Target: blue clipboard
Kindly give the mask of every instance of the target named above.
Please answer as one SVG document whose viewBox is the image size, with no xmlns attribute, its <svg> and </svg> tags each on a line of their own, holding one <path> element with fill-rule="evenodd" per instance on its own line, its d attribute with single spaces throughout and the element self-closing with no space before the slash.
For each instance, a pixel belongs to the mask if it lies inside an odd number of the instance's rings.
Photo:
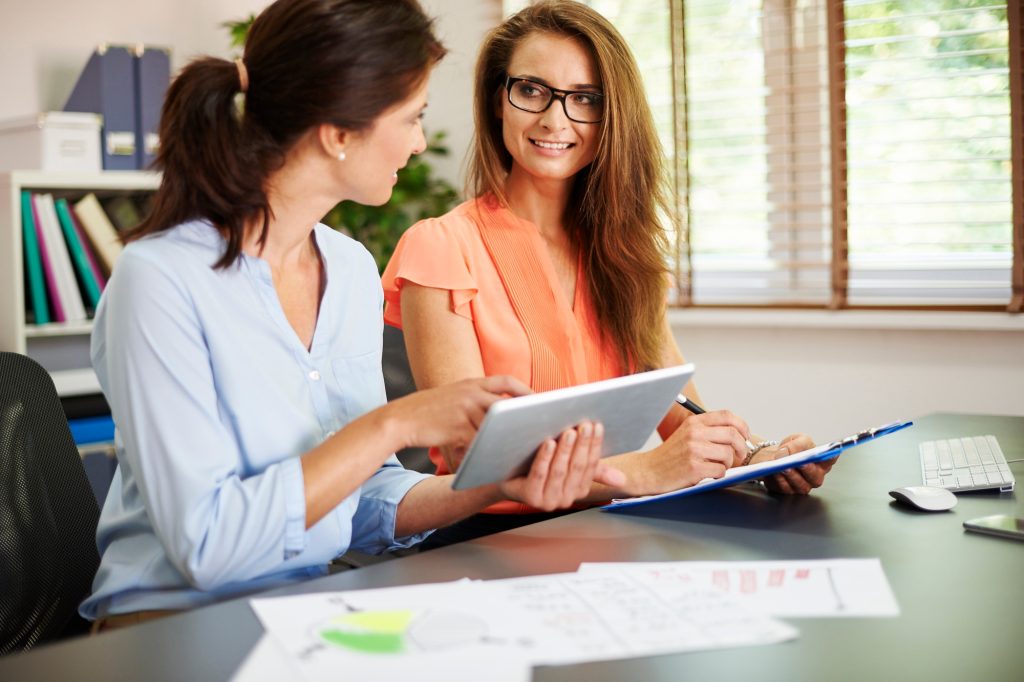
<svg viewBox="0 0 1024 682">
<path fill-rule="evenodd" d="M 900 420 L 874 428 L 804 451 L 782 458 L 743 467 L 735 467 L 728 470 L 722 478 L 706 480 L 689 487 L 657 495 L 617 500 L 603 507 L 604 511 L 613 511 L 657 501 L 684 497 L 757 479 L 805 464 L 834 458 L 844 451 L 855 446 L 911 426 L 913 422 L 908 420 Z"/>
</svg>

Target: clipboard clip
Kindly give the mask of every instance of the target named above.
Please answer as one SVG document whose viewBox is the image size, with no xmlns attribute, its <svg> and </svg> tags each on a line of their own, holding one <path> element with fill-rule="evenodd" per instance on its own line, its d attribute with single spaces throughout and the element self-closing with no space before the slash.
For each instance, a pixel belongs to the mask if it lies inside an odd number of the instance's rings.
<svg viewBox="0 0 1024 682">
<path fill-rule="evenodd" d="M 910 425 L 912 423 L 902 420 L 899 420 L 880 426 L 869 428 L 847 437 L 839 441 L 834 441 L 829 444 L 827 450 L 829 451 L 845 449 L 862 441 L 871 439 L 878 435 L 883 435 L 891 431 Z"/>
</svg>

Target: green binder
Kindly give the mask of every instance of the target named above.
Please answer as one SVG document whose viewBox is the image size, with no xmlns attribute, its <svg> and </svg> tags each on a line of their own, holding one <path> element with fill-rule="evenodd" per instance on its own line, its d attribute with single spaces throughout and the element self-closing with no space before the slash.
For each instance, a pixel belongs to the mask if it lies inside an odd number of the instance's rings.
<svg viewBox="0 0 1024 682">
<path fill-rule="evenodd" d="M 56 212 L 76 270 L 89 304 L 94 310 L 98 306 L 101 290 L 94 276 L 87 256 L 75 230 L 69 211 L 67 201 L 62 198 L 55 201 Z"/>
<path fill-rule="evenodd" d="M 42 264 L 32 206 L 31 195 L 29 191 L 21 191 L 21 204 L 23 235 L 23 246 L 24 258 L 28 279 L 31 307 L 36 324 L 48 324 L 50 320 Z"/>
</svg>

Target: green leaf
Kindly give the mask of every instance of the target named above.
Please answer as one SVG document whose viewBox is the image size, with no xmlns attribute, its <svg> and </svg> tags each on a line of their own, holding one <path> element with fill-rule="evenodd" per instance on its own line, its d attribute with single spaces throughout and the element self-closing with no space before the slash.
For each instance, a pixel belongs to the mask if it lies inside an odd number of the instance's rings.
<svg viewBox="0 0 1024 682">
<path fill-rule="evenodd" d="M 230 46 L 234 48 L 244 48 L 245 42 L 250 28 L 255 18 L 255 14 L 249 14 L 248 16 L 239 20 L 222 22 L 221 27 L 228 29 L 230 40 Z"/>
</svg>

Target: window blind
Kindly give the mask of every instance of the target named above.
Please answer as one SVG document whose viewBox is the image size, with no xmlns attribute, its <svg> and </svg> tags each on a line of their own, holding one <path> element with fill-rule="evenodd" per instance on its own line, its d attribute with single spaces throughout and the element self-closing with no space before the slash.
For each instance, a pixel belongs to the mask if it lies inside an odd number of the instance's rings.
<svg viewBox="0 0 1024 682">
<path fill-rule="evenodd" d="M 847 299 L 850 305 L 1004 305 L 1010 300 L 1012 252 L 1011 124 L 1007 4 L 984 0 L 848 0 L 844 3 L 845 61 L 849 266 Z"/>
<path fill-rule="evenodd" d="M 676 106 L 684 108 L 688 180 L 685 206 L 691 276 L 689 298 L 694 304 L 825 304 L 829 298 L 831 250 L 827 39 L 824 6 L 821 2 L 692 0 L 680 4 L 687 99 Z"/>
</svg>

